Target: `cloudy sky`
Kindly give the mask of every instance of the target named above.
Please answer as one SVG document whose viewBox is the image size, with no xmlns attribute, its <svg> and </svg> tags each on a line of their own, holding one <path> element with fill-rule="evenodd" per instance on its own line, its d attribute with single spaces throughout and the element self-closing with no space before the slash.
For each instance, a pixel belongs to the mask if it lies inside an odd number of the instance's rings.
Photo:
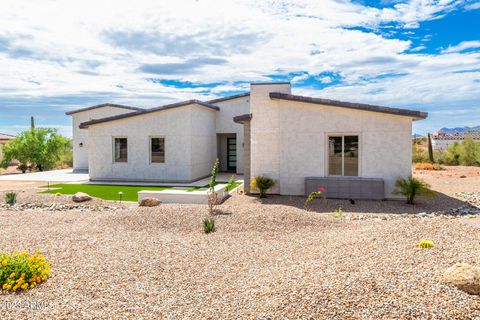
<svg viewBox="0 0 480 320">
<path fill-rule="evenodd" d="M 415 109 L 430 112 L 430 118 L 415 123 L 414 132 L 423 133 L 444 127 L 480 125 L 480 1 L 460 0 L 272 0 L 268 1 L 238 0 L 113 1 L 99 0 L 94 1 L 0 0 L 0 132 L 17 133 L 29 125 L 29 116 L 34 115 L 38 125 L 58 128 L 61 133 L 71 136 L 70 120 L 63 112 L 73 109 L 108 102 L 144 107 L 152 107 L 190 98 L 207 99 L 248 91 L 250 82 L 273 81 L 292 81 L 293 93 L 341 100 Z"/>
</svg>

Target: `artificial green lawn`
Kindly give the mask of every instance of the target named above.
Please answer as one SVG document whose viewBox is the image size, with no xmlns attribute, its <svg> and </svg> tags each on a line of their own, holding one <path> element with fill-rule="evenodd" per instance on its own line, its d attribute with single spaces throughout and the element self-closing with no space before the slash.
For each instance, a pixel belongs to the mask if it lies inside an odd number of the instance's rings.
<svg viewBox="0 0 480 320">
<path fill-rule="evenodd" d="M 70 195 L 79 192 L 83 192 L 89 194 L 90 196 L 107 200 L 120 200 L 119 192 L 122 192 L 122 201 L 138 201 L 138 197 L 137 193 L 142 190 L 160 191 L 169 189 L 174 190 L 184 190 L 188 192 L 195 191 L 204 191 L 208 189 L 208 185 L 196 187 L 180 187 L 158 186 L 115 185 L 89 184 L 56 184 L 49 186 L 50 190 L 43 191 L 40 193 L 48 193 L 55 194 L 57 193 Z M 228 189 L 230 190 L 238 186 L 241 182 L 236 181 L 233 187 Z M 227 182 L 217 182 L 217 184 L 222 184 Z M 47 189 L 47 186 L 42 187 Z"/>
</svg>

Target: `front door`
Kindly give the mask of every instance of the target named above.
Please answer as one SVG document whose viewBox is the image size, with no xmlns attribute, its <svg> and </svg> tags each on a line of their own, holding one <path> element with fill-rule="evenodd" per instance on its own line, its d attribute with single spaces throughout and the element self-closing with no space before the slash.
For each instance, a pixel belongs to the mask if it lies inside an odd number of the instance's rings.
<svg viewBox="0 0 480 320">
<path fill-rule="evenodd" d="M 227 170 L 230 171 L 236 171 L 237 155 L 236 142 L 236 138 L 227 138 Z"/>
</svg>

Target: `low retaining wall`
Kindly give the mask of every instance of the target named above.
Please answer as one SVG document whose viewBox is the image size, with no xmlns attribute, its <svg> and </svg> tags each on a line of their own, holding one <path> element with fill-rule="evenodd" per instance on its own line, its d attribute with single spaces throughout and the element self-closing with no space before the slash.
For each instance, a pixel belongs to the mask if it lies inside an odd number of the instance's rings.
<svg viewBox="0 0 480 320">
<path fill-rule="evenodd" d="M 185 190 L 169 190 L 155 191 L 143 190 L 138 192 L 138 202 L 145 198 L 154 198 L 158 199 L 163 203 L 195 204 L 207 204 L 207 191 L 193 191 L 189 192 Z M 217 195 L 219 202 L 222 202 L 229 194 L 226 190 L 227 184 L 221 184 L 214 187 L 214 191 Z"/>
<path fill-rule="evenodd" d="M 307 177 L 305 180 L 305 185 L 306 195 L 310 194 L 311 192 L 316 191 L 322 186 L 325 190 L 325 194 L 327 198 L 350 199 L 360 199 L 381 200 L 385 198 L 384 183 L 383 179 L 379 178 L 344 177 Z"/>
</svg>

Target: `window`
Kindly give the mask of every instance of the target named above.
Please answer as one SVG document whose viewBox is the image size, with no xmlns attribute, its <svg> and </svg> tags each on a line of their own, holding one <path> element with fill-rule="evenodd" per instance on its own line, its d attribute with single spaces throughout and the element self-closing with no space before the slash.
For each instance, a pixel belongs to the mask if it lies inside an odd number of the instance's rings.
<svg viewBox="0 0 480 320">
<path fill-rule="evenodd" d="M 127 162 L 128 156 L 128 151 L 127 138 L 114 138 L 114 162 Z"/>
<path fill-rule="evenodd" d="M 164 163 L 165 161 L 165 140 L 164 138 L 156 137 L 152 137 L 150 140 L 151 159 L 151 163 Z"/>
<path fill-rule="evenodd" d="M 328 169 L 329 175 L 348 176 L 358 176 L 358 169 L 359 165 L 358 156 L 359 149 L 358 136 L 344 135 L 346 136 L 330 136 L 328 139 Z"/>
</svg>

